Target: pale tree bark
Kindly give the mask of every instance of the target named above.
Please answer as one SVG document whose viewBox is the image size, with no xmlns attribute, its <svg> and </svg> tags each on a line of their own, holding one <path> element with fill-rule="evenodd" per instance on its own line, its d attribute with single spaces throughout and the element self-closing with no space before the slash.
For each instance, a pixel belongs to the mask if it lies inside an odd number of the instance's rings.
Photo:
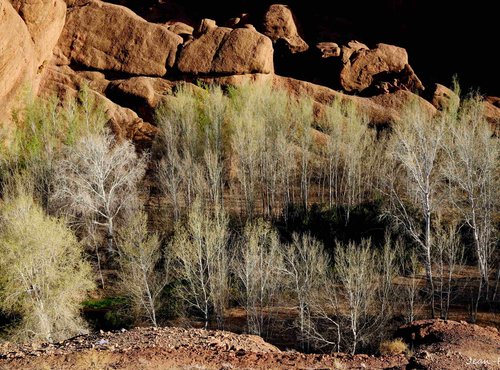
<svg viewBox="0 0 500 370">
<path fill-rule="evenodd" d="M 95 225 L 89 229 L 95 232 L 98 228 L 105 232 L 109 252 L 116 252 L 114 243 L 117 220 L 131 207 L 135 206 L 138 196 L 138 186 L 144 175 L 146 164 L 146 157 L 137 155 L 134 147 L 131 142 L 125 141 L 118 142 L 109 134 L 93 134 L 83 138 L 73 147 L 68 148 L 63 159 L 57 161 L 54 189 L 51 200 L 59 213 L 69 217 L 70 221 L 78 227 L 90 222 Z"/>
<path fill-rule="evenodd" d="M 434 213 L 442 198 L 442 185 L 440 175 L 439 158 L 441 154 L 445 130 L 445 123 L 443 119 L 435 119 L 422 107 L 417 104 L 412 104 L 404 114 L 401 121 L 394 128 L 392 147 L 389 152 L 394 167 L 386 173 L 386 191 L 391 201 L 391 206 L 389 213 L 397 225 L 402 226 L 417 245 L 421 251 L 425 268 L 430 300 L 431 315 L 435 318 L 435 291 L 432 264 L 433 241 L 432 234 L 432 224 Z"/>
<path fill-rule="evenodd" d="M 321 289 L 328 269 L 329 261 L 322 244 L 309 235 L 304 235 L 300 236 L 294 233 L 292 242 L 288 247 L 283 250 L 284 268 L 283 272 L 287 279 L 290 288 L 293 293 L 294 299 L 298 313 L 297 325 L 302 346 L 305 351 L 309 351 L 310 341 L 308 330 L 311 326 L 311 309 L 314 303 L 315 294 L 316 290 Z"/>
<path fill-rule="evenodd" d="M 242 240 L 237 244 L 238 248 L 233 263 L 234 272 L 242 289 L 241 296 L 241 302 L 246 311 L 248 330 L 251 334 L 266 336 L 269 331 L 269 326 L 272 316 L 270 312 L 278 302 L 280 298 L 280 290 L 284 287 L 283 276 L 283 263 L 282 248 L 277 232 L 268 224 L 261 221 L 246 224 Z"/>
<path fill-rule="evenodd" d="M 161 295 L 165 287 L 171 280 L 170 268 L 171 255 L 165 252 L 163 257 L 160 248 L 160 241 L 158 235 L 148 232 L 147 217 L 143 210 L 137 209 L 130 217 L 126 225 L 120 229 L 118 238 L 119 256 L 118 260 L 120 267 L 118 274 L 124 294 L 130 297 L 134 307 L 138 314 L 145 317 L 154 327 L 158 326 L 157 311 L 161 304 Z M 164 262 L 160 267 L 162 257 Z"/>
<path fill-rule="evenodd" d="M 228 233 L 227 218 L 220 209 L 210 212 L 202 208 L 200 201 L 195 201 L 189 215 L 185 225 L 181 224 L 177 226 L 173 240 L 170 245 L 174 258 L 176 270 L 182 280 L 178 292 L 183 300 L 190 306 L 199 311 L 204 320 L 205 328 L 208 328 L 209 321 L 214 315 L 219 327 L 223 327 L 224 311 L 226 307 L 229 291 Z"/>
<path fill-rule="evenodd" d="M 352 242 L 346 245 L 337 244 L 335 252 L 335 264 L 336 278 L 341 286 L 340 292 L 348 307 L 348 330 L 350 334 L 349 348 L 352 354 L 356 352 L 360 344 L 365 342 L 377 333 L 389 315 L 389 311 L 387 306 L 392 288 L 392 278 L 394 270 L 395 255 L 389 250 L 379 255 L 374 252 L 370 240 L 363 240 L 359 246 Z"/>
<path fill-rule="evenodd" d="M 499 168 L 499 141 L 493 135 L 489 125 L 484 116 L 482 102 L 480 97 L 473 97 L 464 102 L 458 114 L 450 118 L 450 140 L 452 144 L 446 147 L 447 158 L 444 173 L 450 187 L 450 201 L 461 214 L 472 233 L 475 252 L 480 279 L 475 306 L 476 311 L 484 290 L 484 297 L 486 301 L 490 299 L 490 285 L 491 265 L 497 239 L 497 234 L 493 220 L 495 214 L 498 210 L 498 200 L 496 194 L 499 184 L 500 173 Z"/>
</svg>

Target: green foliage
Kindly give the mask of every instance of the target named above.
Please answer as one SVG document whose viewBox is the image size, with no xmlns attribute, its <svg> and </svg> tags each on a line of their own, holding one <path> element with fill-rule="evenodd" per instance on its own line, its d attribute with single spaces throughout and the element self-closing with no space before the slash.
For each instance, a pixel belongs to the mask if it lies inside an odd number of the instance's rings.
<svg viewBox="0 0 500 370">
<path fill-rule="evenodd" d="M 96 310 L 105 309 L 109 309 L 117 306 L 126 304 L 128 300 L 124 297 L 117 296 L 119 297 L 107 297 L 96 299 L 88 299 L 82 302 L 83 309 L 92 309 Z"/>
<path fill-rule="evenodd" d="M 54 97 L 46 99 L 26 95 L 24 107 L 15 114 L 14 119 L 16 126 L 13 139 L 9 145 L 3 148 L 2 156 L 6 160 L 15 161 L 20 167 L 26 167 L 33 163 L 50 161 L 66 145 L 73 145 L 79 137 L 89 133 L 102 132 L 106 119 L 103 108 L 97 104 L 94 97 L 87 87 L 83 87 L 77 98 L 61 105 L 59 100 Z"/>
<path fill-rule="evenodd" d="M 7 178 L 21 171 L 28 172 L 34 182 L 34 197 L 46 208 L 47 206 L 53 173 L 53 161 L 60 157 L 64 148 L 75 144 L 79 138 L 90 133 L 102 133 L 107 120 L 103 108 L 95 102 L 95 98 L 84 85 L 77 97 L 62 104 L 56 97 L 45 99 L 26 94 L 24 107 L 15 113 L 14 118 L 15 126 L 12 132 L 5 133 L 0 139 L 5 144 L 0 147 L 0 182 L 5 182 Z"/>
<path fill-rule="evenodd" d="M 21 320 L 12 330 L 13 337 L 21 339 L 32 338 L 48 340 L 59 340 L 79 333 L 85 327 L 79 313 L 81 303 L 87 291 L 94 288 L 90 265 L 83 259 L 82 248 L 71 231 L 62 220 L 46 215 L 40 206 L 34 202 L 32 197 L 18 182 L 17 184 L 5 194 L 4 200 L 0 205 L 0 256 L 0 309 L 8 313 L 20 315 Z"/>
</svg>

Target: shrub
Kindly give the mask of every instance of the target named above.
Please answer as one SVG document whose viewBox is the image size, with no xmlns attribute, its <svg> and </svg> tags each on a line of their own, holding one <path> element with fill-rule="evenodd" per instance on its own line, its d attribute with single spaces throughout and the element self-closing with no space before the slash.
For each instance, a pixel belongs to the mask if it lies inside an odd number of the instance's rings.
<svg viewBox="0 0 500 370">
<path fill-rule="evenodd" d="M 90 265 L 82 258 L 82 248 L 71 231 L 62 220 L 46 215 L 30 194 L 23 190 L 17 190 L 12 193 L 8 193 L 0 204 L 0 288 L 0 309 L 9 314 L 17 315 L 22 319 L 11 331 L 15 339 L 29 339 L 60 340 L 79 333 L 85 326 L 80 316 L 80 306 L 86 292 L 94 287 Z"/>
<path fill-rule="evenodd" d="M 402 354 L 408 352 L 408 347 L 406 343 L 400 338 L 395 338 L 397 339 L 389 340 L 382 341 L 379 348 L 380 354 L 384 356 L 388 356 Z"/>
</svg>

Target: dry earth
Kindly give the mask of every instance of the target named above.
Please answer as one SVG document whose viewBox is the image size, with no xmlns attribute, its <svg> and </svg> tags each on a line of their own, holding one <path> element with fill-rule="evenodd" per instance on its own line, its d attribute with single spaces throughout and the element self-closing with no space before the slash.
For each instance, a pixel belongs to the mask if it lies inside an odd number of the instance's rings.
<svg viewBox="0 0 500 370">
<path fill-rule="evenodd" d="M 401 327 L 396 334 L 404 339 L 413 347 L 409 355 L 386 356 L 350 355 L 340 353 L 329 355 L 304 354 L 290 351 L 282 351 L 256 336 L 235 334 L 222 331 L 207 331 L 200 329 L 162 328 L 138 328 L 113 332 L 103 332 L 81 336 L 56 344 L 45 344 L 15 345 L 8 343 L 0 344 L 0 369 L 187 369 L 437 369 L 500 369 L 497 362 L 500 355 L 500 335 L 496 329 L 480 327 L 462 322 L 435 320 L 423 320 Z"/>
</svg>

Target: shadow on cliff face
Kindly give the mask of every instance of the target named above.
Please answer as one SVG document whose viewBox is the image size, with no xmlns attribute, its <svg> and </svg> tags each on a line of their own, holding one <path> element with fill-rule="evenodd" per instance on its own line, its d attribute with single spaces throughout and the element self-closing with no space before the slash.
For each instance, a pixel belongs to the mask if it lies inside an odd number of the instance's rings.
<svg viewBox="0 0 500 370">
<path fill-rule="evenodd" d="M 407 49 L 410 57 L 410 63 L 426 85 L 435 82 L 450 85 L 452 76 L 457 74 L 465 90 L 472 88 L 480 88 L 481 92 L 491 95 L 500 95 L 500 75 L 497 68 L 500 63 L 500 56 L 494 51 L 498 43 L 498 32 L 493 2 L 477 1 L 472 4 L 446 1 L 437 2 L 410 0 L 383 0 L 375 2 L 330 2 L 293 0 L 285 1 L 261 1 L 237 0 L 230 2 L 209 2 L 197 0 L 150 0 L 144 1 L 116 0 L 112 2 L 128 6 L 142 16 L 152 22 L 163 22 L 174 19 L 195 25 L 203 18 L 213 18 L 222 26 L 227 19 L 249 12 L 251 22 L 258 27 L 262 14 L 270 3 L 284 3 L 290 5 L 302 29 L 303 36 L 310 46 L 320 41 L 333 41 L 340 44 L 353 39 L 357 39 L 371 46 L 380 42 L 398 45 Z M 277 73 L 288 74 L 290 64 L 298 65 L 304 74 L 317 73 L 328 73 L 328 71 L 318 71 L 308 63 L 307 54 L 301 57 L 296 56 L 292 59 L 277 60 Z M 299 75 L 294 77 L 303 78 Z"/>
</svg>

